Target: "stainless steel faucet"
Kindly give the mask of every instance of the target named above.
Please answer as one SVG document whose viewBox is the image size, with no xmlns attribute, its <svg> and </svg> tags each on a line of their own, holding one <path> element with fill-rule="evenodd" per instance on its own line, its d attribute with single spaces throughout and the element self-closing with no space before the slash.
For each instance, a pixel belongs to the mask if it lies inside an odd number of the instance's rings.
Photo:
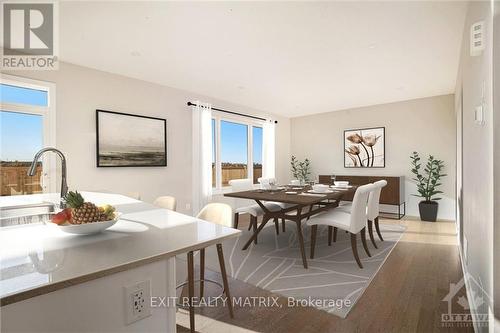
<svg viewBox="0 0 500 333">
<path fill-rule="evenodd" d="M 50 151 L 56 153 L 61 158 L 62 164 L 62 180 L 61 184 L 60 205 L 61 210 L 66 207 L 65 198 L 68 191 L 67 181 L 67 177 L 66 160 L 64 154 L 60 150 L 51 147 L 47 147 L 42 149 L 35 154 L 33 161 L 28 172 L 28 176 L 34 176 L 36 173 L 36 169 L 37 163 L 41 156 L 46 152 Z"/>
</svg>

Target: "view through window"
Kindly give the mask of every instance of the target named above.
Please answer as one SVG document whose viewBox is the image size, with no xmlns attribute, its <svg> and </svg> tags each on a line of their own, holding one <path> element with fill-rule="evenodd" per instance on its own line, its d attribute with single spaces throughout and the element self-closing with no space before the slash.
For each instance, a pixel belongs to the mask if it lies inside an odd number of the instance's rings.
<svg viewBox="0 0 500 333">
<path fill-rule="evenodd" d="M 262 176 L 262 127 L 256 126 L 250 123 L 245 123 L 222 119 L 212 119 L 212 183 L 213 187 L 224 187 L 229 186 L 229 180 L 236 179 L 252 178 L 254 183 L 258 183 L 257 179 Z M 216 152 L 218 148 L 221 152 Z"/>
<path fill-rule="evenodd" d="M 1 145 L 0 157 L 1 195 L 5 196 L 38 193 L 42 192 L 41 178 L 43 173 L 41 161 L 38 163 L 35 176 L 29 177 L 27 173 L 34 155 L 44 144 L 44 116 L 45 110 L 48 106 L 48 92 L 14 85 L 0 84 L 0 97 L 1 109 L 0 113 Z"/>
</svg>

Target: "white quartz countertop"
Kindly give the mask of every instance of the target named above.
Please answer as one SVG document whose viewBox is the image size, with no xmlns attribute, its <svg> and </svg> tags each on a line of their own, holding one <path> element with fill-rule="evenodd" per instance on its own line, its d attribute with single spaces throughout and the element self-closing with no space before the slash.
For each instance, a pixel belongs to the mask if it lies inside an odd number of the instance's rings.
<svg viewBox="0 0 500 333">
<path fill-rule="evenodd" d="M 110 204 L 123 214 L 115 225 L 103 232 L 95 235 L 81 236 L 68 234 L 50 225 L 34 224 L 0 228 L 0 291 L 1 305 L 5 305 L 31 297 L 39 295 L 145 264 L 218 243 L 227 238 L 237 236 L 240 231 L 201 220 L 190 216 L 159 208 L 143 202 L 120 195 L 90 192 L 81 192 L 85 199 L 98 205 Z M 13 197 L 4 200 L 0 199 L 0 207 L 47 201 L 58 202 L 58 196 L 51 194 L 43 195 L 21 196 L 16 201 Z"/>
</svg>

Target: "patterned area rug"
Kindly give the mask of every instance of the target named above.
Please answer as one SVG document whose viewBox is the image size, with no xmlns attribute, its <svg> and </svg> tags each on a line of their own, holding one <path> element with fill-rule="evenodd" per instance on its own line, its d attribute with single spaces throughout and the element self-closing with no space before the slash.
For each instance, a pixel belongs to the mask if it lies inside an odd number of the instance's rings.
<svg viewBox="0 0 500 333">
<path fill-rule="evenodd" d="M 315 253 L 315 259 L 309 259 L 310 251 L 310 228 L 304 226 L 303 231 L 306 242 L 306 254 L 308 259 L 309 269 L 304 269 L 296 237 L 296 228 L 291 222 L 287 222 L 286 231 L 276 235 L 274 224 L 269 222 L 259 235 L 258 244 L 252 244 L 246 251 L 240 250 L 252 234 L 248 231 L 243 231 L 240 237 L 226 240 L 223 245 L 227 273 L 232 277 L 289 298 L 289 303 L 293 300 L 300 301 L 300 306 L 306 305 L 315 307 L 336 315 L 345 318 L 354 305 L 363 293 L 405 231 L 405 227 L 400 225 L 381 224 L 380 226 L 384 242 L 379 241 L 375 233 L 375 238 L 378 249 L 373 248 L 367 233 L 368 247 L 373 257 L 366 256 L 358 234 L 358 251 L 364 268 L 360 270 L 355 261 L 352 253 L 349 235 L 339 229 L 336 242 L 331 246 L 327 246 L 327 228 L 320 226 L 318 230 Z M 206 267 L 212 270 L 220 271 L 215 247 L 209 247 L 206 251 Z"/>
</svg>

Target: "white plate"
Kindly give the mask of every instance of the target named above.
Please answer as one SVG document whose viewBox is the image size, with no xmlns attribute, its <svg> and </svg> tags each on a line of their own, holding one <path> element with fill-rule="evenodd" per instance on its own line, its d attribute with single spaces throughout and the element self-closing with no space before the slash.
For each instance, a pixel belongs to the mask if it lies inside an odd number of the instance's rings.
<svg viewBox="0 0 500 333">
<path fill-rule="evenodd" d="M 327 194 L 335 192 L 332 190 L 320 191 L 310 190 L 306 192 L 309 192 L 307 193 L 322 194 Z"/>
<path fill-rule="evenodd" d="M 351 185 L 343 186 L 339 186 L 331 185 L 330 187 L 334 189 L 348 189 L 354 187 Z"/>
<path fill-rule="evenodd" d="M 76 224 L 58 225 L 49 221 L 48 225 L 52 227 L 60 230 L 67 233 L 81 235 L 89 235 L 98 233 L 104 231 L 112 226 L 118 221 L 120 213 L 115 213 L 115 219 L 107 221 L 89 223 L 81 224 Z"/>
<path fill-rule="evenodd" d="M 288 195 L 296 194 L 299 192 L 293 191 L 286 191 L 285 194 L 290 194 Z"/>
</svg>

